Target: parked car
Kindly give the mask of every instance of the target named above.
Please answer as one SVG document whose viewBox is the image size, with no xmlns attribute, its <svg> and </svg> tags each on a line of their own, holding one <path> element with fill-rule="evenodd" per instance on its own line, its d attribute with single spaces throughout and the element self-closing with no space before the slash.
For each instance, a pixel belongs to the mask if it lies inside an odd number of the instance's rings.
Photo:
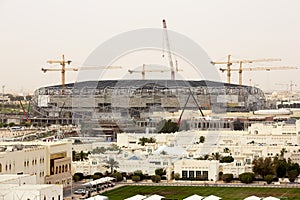
<svg viewBox="0 0 300 200">
<path fill-rule="evenodd" d="M 86 190 L 84 189 L 78 189 L 74 191 L 74 194 L 86 194 Z"/>
</svg>

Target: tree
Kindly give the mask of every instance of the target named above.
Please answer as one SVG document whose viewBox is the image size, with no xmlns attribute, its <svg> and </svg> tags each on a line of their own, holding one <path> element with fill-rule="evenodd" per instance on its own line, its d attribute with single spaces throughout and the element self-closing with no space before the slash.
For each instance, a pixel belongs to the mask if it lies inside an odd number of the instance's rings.
<svg viewBox="0 0 300 200">
<path fill-rule="evenodd" d="M 152 137 L 149 138 L 143 137 L 139 139 L 139 143 L 137 144 L 141 144 L 143 146 L 147 143 L 155 143 L 156 141 L 156 139 Z"/>
<path fill-rule="evenodd" d="M 180 174 L 179 173 L 175 173 L 174 175 L 174 179 L 177 180 L 181 179 L 180 178 Z"/>
<path fill-rule="evenodd" d="M 222 180 L 227 183 L 231 182 L 233 179 L 233 174 L 223 174 L 222 176 Z"/>
<path fill-rule="evenodd" d="M 159 168 L 155 170 L 155 174 L 161 176 L 159 177 L 166 175 L 166 170 L 162 168 Z"/>
<path fill-rule="evenodd" d="M 132 181 L 137 182 L 141 180 L 140 176 L 136 175 L 133 175 L 132 177 Z"/>
<path fill-rule="evenodd" d="M 204 143 L 205 141 L 205 137 L 204 136 L 200 136 L 199 141 L 199 143 Z"/>
<path fill-rule="evenodd" d="M 169 119 L 168 121 L 164 120 L 160 121 L 158 124 L 157 129 L 156 129 L 158 133 L 173 133 L 178 131 L 179 129 L 179 127 L 177 123 L 173 122 Z"/>
<path fill-rule="evenodd" d="M 118 182 L 123 180 L 123 177 L 121 173 L 119 172 L 115 172 L 117 173 L 113 173 L 112 175 L 116 180 Z"/>
<path fill-rule="evenodd" d="M 271 174 L 269 174 L 265 176 L 264 179 L 267 183 L 267 184 L 271 184 L 273 180 L 273 175 Z"/>
<path fill-rule="evenodd" d="M 212 153 L 213 159 L 214 160 L 220 160 L 221 158 L 221 154 L 218 152 L 214 153 Z"/>
<path fill-rule="evenodd" d="M 253 171 L 256 175 L 260 175 L 263 179 L 267 174 L 274 174 L 274 166 L 271 158 L 269 157 L 265 158 L 260 157 L 260 158 L 254 160 L 252 164 L 253 164 Z"/>
<path fill-rule="evenodd" d="M 223 149 L 223 152 L 226 153 L 230 153 L 230 149 L 226 147 L 226 148 Z"/>
<path fill-rule="evenodd" d="M 151 176 L 151 178 L 152 182 L 157 183 L 161 181 L 161 176 L 157 175 L 155 175 Z"/>
<path fill-rule="evenodd" d="M 111 175 L 113 172 L 114 168 L 118 168 L 119 167 L 119 163 L 113 158 L 110 158 L 104 162 L 107 164 L 103 166 L 111 170 Z"/>
<path fill-rule="evenodd" d="M 80 176 L 76 174 L 73 176 L 73 180 L 76 182 L 80 181 Z"/>
<path fill-rule="evenodd" d="M 76 175 L 76 180 L 78 176 L 80 178 L 77 180 L 82 180 L 84 178 L 84 174 L 79 172 L 77 173 L 75 173 L 73 177 L 74 181 L 75 179 L 74 178 Z"/>
<path fill-rule="evenodd" d="M 286 159 L 279 159 L 279 160 L 275 158 L 273 162 L 274 162 L 275 172 L 276 170 L 276 176 L 279 178 L 284 178 L 286 176 L 288 164 L 287 165 Z"/>
<path fill-rule="evenodd" d="M 294 182 L 298 176 L 299 175 L 298 171 L 294 169 L 295 170 L 291 170 L 287 172 L 288 176 L 290 182 Z"/>
<path fill-rule="evenodd" d="M 222 157 L 220 160 L 221 163 L 230 163 L 234 161 L 234 158 L 231 156 L 224 156 L 226 157 Z"/>
<path fill-rule="evenodd" d="M 239 175 L 239 179 L 242 183 L 246 183 L 248 184 L 253 182 L 255 178 L 255 174 L 254 173 L 246 172 L 247 173 L 243 173 Z"/>
<path fill-rule="evenodd" d="M 285 148 L 282 148 L 280 152 L 280 158 L 284 158 L 284 154 L 287 152 Z"/>
<path fill-rule="evenodd" d="M 95 174 L 90 177 L 94 180 L 96 180 L 101 178 L 101 176 L 99 174 Z"/>
<path fill-rule="evenodd" d="M 96 154 L 101 154 L 105 153 L 106 149 L 105 147 L 99 147 L 101 148 L 97 147 L 91 151 L 93 152 L 91 153 Z"/>
<path fill-rule="evenodd" d="M 243 123 L 238 120 L 236 121 L 234 121 L 233 124 L 233 129 L 236 130 L 244 130 L 244 126 Z"/>
<path fill-rule="evenodd" d="M 140 178 L 140 180 L 144 180 L 144 176 L 145 177 L 141 170 L 137 170 L 135 171 L 134 171 L 133 175 L 135 176 L 139 176 Z"/>
<path fill-rule="evenodd" d="M 143 146 L 147 143 L 148 139 L 149 138 L 141 137 L 143 138 L 139 138 L 139 140 L 138 144 L 142 145 Z"/>
<path fill-rule="evenodd" d="M 83 152 L 82 150 L 79 155 L 80 157 L 80 161 L 86 160 L 88 158 L 89 152 L 87 153 Z"/>
</svg>

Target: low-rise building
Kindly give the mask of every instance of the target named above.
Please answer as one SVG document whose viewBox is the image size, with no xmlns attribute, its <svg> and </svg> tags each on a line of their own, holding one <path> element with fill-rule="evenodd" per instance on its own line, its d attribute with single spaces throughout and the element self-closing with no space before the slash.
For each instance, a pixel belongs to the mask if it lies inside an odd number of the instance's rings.
<svg viewBox="0 0 300 200">
<path fill-rule="evenodd" d="M 178 173 L 182 179 L 201 180 L 217 181 L 219 178 L 219 161 L 211 160 L 204 160 L 186 159 L 182 159 L 180 160 L 176 160 L 174 163 L 174 174 Z"/>
<path fill-rule="evenodd" d="M 36 175 L 36 182 L 39 184 L 45 183 L 50 184 L 61 184 L 65 186 L 70 185 L 72 180 L 71 167 L 71 162 L 72 152 L 71 142 L 66 141 L 50 142 L 0 142 L 0 174 L 25 174 Z"/>
</svg>

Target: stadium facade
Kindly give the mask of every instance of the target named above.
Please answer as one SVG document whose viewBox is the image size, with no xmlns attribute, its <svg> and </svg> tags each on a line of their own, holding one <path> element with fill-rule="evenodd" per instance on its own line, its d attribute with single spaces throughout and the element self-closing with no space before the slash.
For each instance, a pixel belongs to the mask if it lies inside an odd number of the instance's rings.
<svg viewBox="0 0 300 200">
<path fill-rule="evenodd" d="M 107 120 L 112 119 L 116 120 L 128 118 L 138 120 L 149 118 L 153 112 L 174 112 L 184 109 L 198 109 L 199 106 L 202 110 L 213 110 L 213 112 L 242 112 L 253 111 L 265 108 L 266 100 L 264 94 L 259 88 L 248 86 L 243 86 L 218 82 L 208 81 L 162 80 L 102 80 L 98 81 L 90 81 L 68 84 L 64 88 L 62 93 L 62 86 L 58 85 L 39 88 L 35 92 L 33 100 L 33 106 L 34 116 L 31 120 L 35 123 L 49 123 L 74 124 L 81 120 L 89 120 L 98 119 Z"/>
</svg>

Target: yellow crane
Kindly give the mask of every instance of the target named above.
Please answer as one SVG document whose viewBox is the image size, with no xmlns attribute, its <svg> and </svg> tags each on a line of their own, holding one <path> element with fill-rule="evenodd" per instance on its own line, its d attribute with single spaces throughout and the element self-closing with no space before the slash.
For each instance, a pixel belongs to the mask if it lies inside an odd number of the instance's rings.
<svg viewBox="0 0 300 200">
<path fill-rule="evenodd" d="M 62 93 L 63 94 L 64 94 L 65 82 L 65 72 L 68 71 L 72 71 L 89 70 L 106 69 L 120 69 L 123 67 L 119 66 L 89 66 L 81 67 L 65 68 L 66 64 L 70 65 L 72 61 L 70 60 L 66 61 L 63 53 L 62 58 L 62 60 L 48 60 L 47 63 L 52 64 L 60 64 L 61 66 L 61 68 L 59 69 L 52 69 L 42 68 L 41 70 L 45 73 L 48 71 L 52 71 L 56 72 L 57 71 L 61 72 Z"/>
<path fill-rule="evenodd" d="M 287 66 L 268 66 L 258 67 L 254 67 L 242 68 L 241 65 L 239 69 L 231 69 L 231 71 L 238 71 L 239 73 L 239 85 L 242 85 L 242 72 L 245 71 L 264 71 L 279 70 L 283 70 L 298 69 L 297 67 Z M 220 68 L 220 71 L 224 72 L 228 70 L 224 68 Z"/>
<path fill-rule="evenodd" d="M 231 55 L 229 54 L 227 58 L 227 61 L 223 62 L 213 62 L 215 61 L 210 62 L 214 65 L 217 64 L 225 64 L 227 65 L 227 69 L 223 69 L 220 71 L 227 71 L 227 82 L 230 83 L 231 83 L 231 65 L 234 64 L 240 64 L 240 76 L 242 73 L 242 64 L 245 63 L 263 62 L 280 61 L 282 60 L 280 59 L 275 58 L 261 59 L 256 59 L 250 60 L 246 59 L 242 60 L 231 60 Z M 241 82 L 240 83 L 241 85 Z"/>
<path fill-rule="evenodd" d="M 142 80 L 146 80 L 145 79 L 146 72 L 160 72 L 162 73 L 170 71 L 170 69 L 152 69 L 146 70 L 146 66 L 144 63 L 142 66 L 142 70 L 133 70 L 129 69 L 128 71 L 130 74 L 135 73 L 141 73 L 142 75 Z M 181 69 L 176 68 L 177 73 L 179 71 L 184 71 Z"/>
</svg>

